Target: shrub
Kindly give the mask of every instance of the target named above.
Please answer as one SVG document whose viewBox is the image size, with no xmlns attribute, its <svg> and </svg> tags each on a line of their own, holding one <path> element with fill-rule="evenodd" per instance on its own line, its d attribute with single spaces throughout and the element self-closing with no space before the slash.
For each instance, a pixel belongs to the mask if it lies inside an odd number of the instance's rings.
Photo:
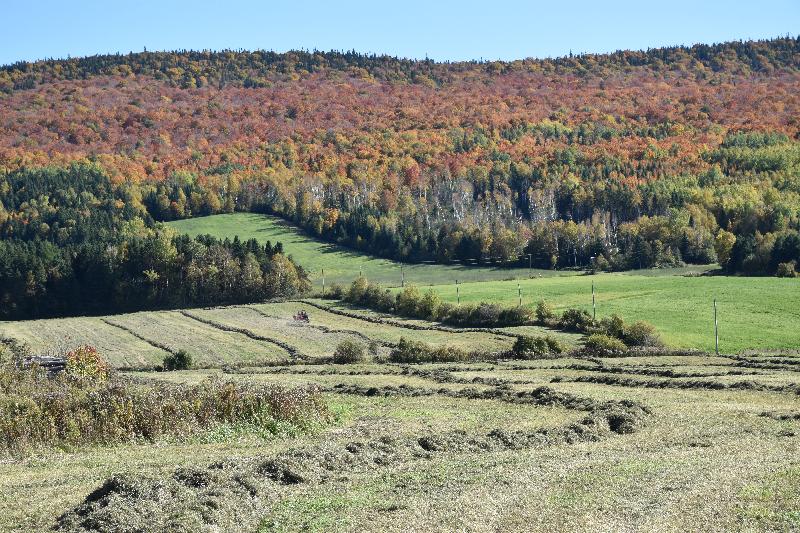
<svg viewBox="0 0 800 533">
<path fill-rule="evenodd" d="M 379 355 L 380 344 L 376 341 L 375 340 L 371 340 L 368 346 L 368 352 L 371 356 L 375 357 Z"/>
<path fill-rule="evenodd" d="M 109 371 L 109 367 L 94 347 L 89 345 L 82 345 L 66 353 L 66 375 L 73 379 L 101 382 L 108 378 Z"/>
<path fill-rule="evenodd" d="M 511 326 L 518 326 L 531 323 L 533 319 L 533 314 L 530 308 L 523 306 L 517 306 L 515 307 L 505 308 L 500 311 L 499 320 L 500 325 Z"/>
<path fill-rule="evenodd" d="M 456 306 L 451 309 L 447 316 L 443 317 L 443 321 L 449 324 L 458 326 L 467 324 L 475 310 L 477 306 L 470 304 L 463 304 L 465 305 Z"/>
<path fill-rule="evenodd" d="M 611 264 L 608 260 L 604 255 L 598 255 L 593 265 L 593 270 L 600 271 L 611 271 Z"/>
<path fill-rule="evenodd" d="M 619 339 L 602 334 L 593 334 L 589 336 L 584 345 L 584 352 L 588 355 L 600 357 L 617 357 L 623 355 L 628 347 Z"/>
<path fill-rule="evenodd" d="M 424 294 L 418 303 L 416 316 L 429 320 L 437 320 L 439 317 L 439 311 L 441 304 L 441 297 L 432 289 L 428 289 Z"/>
<path fill-rule="evenodd" d="M 401 315 L 413 317 L 417 316 L 418 308 L 421 297 L 419 290 L 414 285 L 408 285 L 401 292 L 397 294 L 395 309 Z"/>
<path fill-rule="evenodd" d="M 623 339 L 629 346 L 659 347 L 664 345 L 655 327 L 650 323 L 643 321 L 638 321 L 625 329 Z"/>
<path fill-rule="evenodd" d="M 618 314 L 614 314 L 609 317 L 606 317 L 601 320 L 597 328 L 599 332 L 612 337 L 622 339 L 624 338 L 625 326 L 624 321 Z"/>
<path fill-rule="evenodd" d="M 796 271 L 796 261 L 791 261 L 790 262 L 778 263 L 776 274 L 778 277 L 793 278 L 798 277 L 798 273 Z"/>
<path fill-rule="evenodd" d="M 367 290 L 369 285 L 367 280 L 364 276 L 360 276 L 353 281 L 345 297 L 346 301 L 353 303 L 361 303 L 363 297 Z"/>
<path fill-rule="evenodd" d="M 18 453 L 37 446 L 58 446 L 82 444 L 110 444 L 142 439 L 153 441 L 167 435 L 183 437 L 224 424 L 241 424 L 272 432 L 283 426 L 303 429 L 328 420 L 328 412 L 317 389 L 284 389 L 276 386 L 237 382 L 208 381 L 194 386 L 167 384 L 133 383 L 111 374 L 106 381 L 73 380 L 66 376 L 47 378 L 44 373 L 8 367 L 0 368 L 0 452 Z"/>
<path fill-rule="evenodd" d="M 365 360 L 365 348 L 362 343 L 349 339 L 345 339 L 338 344 L 333 356 L 333 362 L 339 364 L 348 364 L 361 362 Z"/>
<path fill-rule="evenodd" d="M 549 303 L 544 300 L 540 300 L 537 305 L 535 313 L 536 317 L 538 323 L 545 325 L 555 318 L 555 314 L 552 307 Z"/>
<path fill-rule="evenodd" d="M 558 325 L 563 329 L 570 331 L 581 332 L 587 332 L 594 324 L 592 317 L 587 311 L 578 309 L 566 309 L 563 313 Z"/>
<path fill-rule="evenodd" d="M 166 356 L 163 361 L 163 367 L 165 371 L 187 370 L 191 368 L 193 363 L 191 355 L 184 350 L 179 350 L 174 353 L 171 353 Z"/>
<path fill-rule="evenodd" d="M 344 294 L 344 288 L 339 284 L 334 283 L 330 286 L 329 290 L 327 290 L 324 296 L 327 299 L 342 299 Z"/>
<path fill-rule="evenodd" d="M 389 357 L 390 361 L 397 363 L 449 362 L 460 362 L 473 360 L 475 355 L 458 348 L 446 346 L 432 347 L 418 341 L 411 341 L 401 338 L 397 345 L 391 352 Z"/>
<path fill-rule="evenodd" d="M 394 310 L 395 302 L 395 296 L 387 289 L 381 291 L 376 295 L 376 299 L 374 305 L 377 309 L 386 312 L 390 312 Z"/>
<path fill-rule="evenodd" d="M 468 325 L 484 327 L 497 325 L 499 322 L 501 309 L 499 305 L 481 302 L 473 311 L 468 318 Z"/>
<path fill-rule="evenodd" d="M 555 355 L 565 353 L 566 349 L 562 342 L 556 338 L 546 334 L 544 338 L 549 350 L 551 354 Z"/>
<path fill-rule="evenodd" d="M 515 358 L 533 359 L 560 355 L 564 350 L 562 344 L 556 339 L 548 335 L 543 337 L 521 336 L 517 338 L 512 349 L 512 352 Z"/>
</svg>

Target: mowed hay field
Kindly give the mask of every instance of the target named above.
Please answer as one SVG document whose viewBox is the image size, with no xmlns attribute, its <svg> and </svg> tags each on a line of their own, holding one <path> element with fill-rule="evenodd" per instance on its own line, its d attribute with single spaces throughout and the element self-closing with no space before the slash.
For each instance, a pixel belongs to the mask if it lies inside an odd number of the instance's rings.
<svg viewBox="0 0 800 533">
<path fill-rule="evenodd" d="M 163 492 L 158 498 L 175 525 L 196 516 L 200 508 L 209 519 L 246 504 L 255 506 L 257 514 L 242 521 L 240 531 L 740 531 L 792 531 L 800 527 L 800 432 L 799 357 L 698 357 L 660 356 L 597 360 L 562 359 L 484 363 L 404 365 L 369 363 L 351 365 L 311 364 L 156 373 L 133 372 L 137 379 L 189 383 L 215 379 L 321 387 L 334 418 L 329 425 L 307 434 L 268 436 L 222 428 L 187 440 L 40 451 L 26 457 L 5 459 L 0 465 L 0 529 L 7 531 L 43 531 L 54 525 L 59 516 L 78 505 L 114 473 L 129 473 L 131 481 L 86 523 L 101 527 L 134 521 L 142 494 L 181 472 L 209 472 L 204 485 L 190 485 L 190 499 L 182 503 Z M 631 426 L 613 429 L 585 425 L 610 405 L 615 417 L 628 408 L 638 413 Z M 256 481 L 260 464 L 291 464 L 292 482 Z M 247 482 L 254 494 L 228 497 L 227 475 Z"/>
<path fill-rule="evenodd" d="M 457 302 L 455 279 L 461 283 L 459 290 L 461 303 L 487 301 L 514 304 L 518 302 L 518 283 L 522 290 L 523 304 L 534 306 L 539 299 L 548 300 L 558 311 L 572 306 L 591 310 L 591 284 L 595 282 L 598 318 L 617 313 L 627 321 L 646 320 L 654 324 L 669 344 L 675 347 L 714 351 L 713 299 L 718 300 L 720 351 L 737 352 L 749 349 L 800 349 L 800 279 L 698 275 L 710 268 L 695 266 L 679 269 L 652 270 L 587 276 L 561 272 L 533 270 L 531 280 L 527 269 L 512 269 L 434 265 L 405 265 L 406 283 L 426 288 L 432 285 L 446 301 Z M 285 250 L 310 271 L 316 290 L 320 288 L 320 271 L 325 269 L 327 283 L 350 283 L 361 271 L 369 280 L 396 287 L 400 284 L 400 265 L 392 261 L 365 256 L 328 243 L 318 241 L 280 219 L 256 214 L 237 213 L 184 220 L 170 223 L 176 230 L 193 235 L 208 233 L 220 237 L 256 238 L 261 241 L 284 242 Z"/>
<path fill-rule="evenodd" d="M 368 344 L 374 341 L 383 355 L 402 338 L 420 340 L 434 346 L 455 346 L 471 351 L 506 351 L 513 345 L 515 334 L 555 335 L 568 347 L 576 346 L 580 340 L 580 335 L 532 326 L 505 328 L 507 335 L 488 332 L 460 331 L 429 322 L 394 317 L 383 323 L 376 323 L 373 319 L 384 316 L 364 310 L 355 310 L 323 300 L 309 299 L 307 301 L 285 302 L 173 311 L 142 312 L 104 317 L 86 317 L 13 322 L 0 322 L 0 335 L 17 339 L 28 344 L 34 353 L 41 354 L 80 344 L 90 344 L 96 346 L 113 367 L 131 370 L 153 368 L 160 365 L 167 354 L 182 350 L 191 355 L 195 365 L 201 368 L 220 368 L 224 366 L 256 366 L 286 361 L 309 362 L 331 357 L 337 345 L 346 339 Z M 306 311 L 312 319 L 310 324 L 296 323 L 292 317 L 299 310 Z M 335 313 L 343 310 L 362 318 L 351 318 Z"/>
</svg>

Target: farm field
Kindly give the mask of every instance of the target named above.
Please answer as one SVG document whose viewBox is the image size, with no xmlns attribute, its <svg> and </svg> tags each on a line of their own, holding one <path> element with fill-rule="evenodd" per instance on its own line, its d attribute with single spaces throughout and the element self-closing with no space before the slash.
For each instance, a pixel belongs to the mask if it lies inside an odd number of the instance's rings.
<svg viewBox="0 0 800 533">
<path fill-rule="evenodd" d="M 461 303 L 488 301 L 512 305 L 518 302 L 518 283 L 522 291 L 524 305 L 532 305 L 543 299 L 551 303 L 558 312 L 571 306 L 592 311 L 591 285 L 595 285 L 598 318 L 616 313 L 628 321 L 645 320 L 655 325 L 669 346 L 698 349 L 710 352 L 714 350 L 714 327 L 713 300 L 717 300 L 721 352 L 733 353 L 749 349 L 800 349 L 800 306 L 800 280 L 769 277 L 756 277 L 648 275 L 629 273 L 605 273 L 590 276 L 558 277 L 530 280 L 465 283 L 459 287 Z M 435 289 L 445 301 L 456 303 L 456 287 L 448 285 L 436 285 Z"/>
<path fill-rule="evenodd" d="M 309 432 L 262 433 L 246 427 L 220 426 L 199 434 L 111 446 L 71 446 L 0 458 L 0 531 L 47 531 L 116 473 L 129 474 L 134 484 L 86 519 L 114 531 L 144 504 L 137 498 L 182 472 L 211 472 L 208 484 L 197 487 L 197 504 L 160 495 L 159 505 L 169 509 L 170 531 L 197 518 L 194 505 L 213 500 L 215 511 L 207 521 L 237 520 L 237 529 L 256 531 L 559 530 L 796 530 L 800 525 L 800 357 L 796 352 L 748 352 L 736 355 L 642 355 L 609 359 L 584 357 L 578 351 L 551 359 L 405 365 L 385 362 L 388 352 L 402 337 L 471 350 L 505 351 L 518 334 L 557 336 L 568 348 L 580 345 L 582 336 L 535 326 L 469 331 L 348 306 L 342 302 L 309 298 L 303 300 L 110 316 L 0 323 L 0 334 L 24 341 L 43 354 L 62 345 L 94 342 L 112 365 L 140 384 L 197 384 L 209 379 L 245 383 L 319 388 L 332 416 L 329 422 Z M 259 474 L 251 466 L 275 460 L 291 464 L 293 483 L 265 481 L 270 491 L 254 501 L 229 496 L 229 483 L 214 465 L 224 464 L 235 480 Z M 616 280 L 633 279 L 664 291 L 675 290 L 675 281 L 703 282 L 717 278 L 670 278 L 663 276 L 602 275 L 523 281 L 523 290 L 558 280 L 597 284 L 600 309 L 627 299 L 607 297 Z M 358 364 L 331 364 L 333 349 L 343 340 L 377 344 L 377 356 Z M 509 303 L 502 291 L 516 288 L 516 281 L 462 284 L 462 302 L 481 299 L 472 289 L 485 288 L 492 300 Z M 185 371 L 153 372 L 165 355 L 179 350 L 190 352 L 197 368 Z M 291 316 L 301 309 L 311 316 L 310 324 L 297 324 Z M 32 494 L 37 497 L 29 506 L 17 504 Z M 577 293 L 562 306 L 581 304 Z M 448 285 L 435 286 L 449 300 Z M 245 503 L 253 514 L 236 514 Z"/>
<path fill-rule="evenodd" d="M 711 300 L 718 299 L 722 355 L 645 354 L 609 359 L 587 357 L 573 350 L 559 358 L 409 365 L 386 362 L 388 353 L 403 338 L 495 354 L 509 350 L 517 335 L 552 335 L 570 349 L 581 346 L 582 335 L 536 326 L 462 330 L 423 320 L 404 318 L 315 297 L 244 305 L 0 323 L 0 335 L 26 342 L 36 354 L 85 343 L 95 345 L 110 364 L 138 384 L 189 385 L 209 380 L 318 388 L 332 416 L 327 423 L 308 432 L 262 433 L 251 428 L 222 425 L 199 434 L 111 446 L 71 446 L 0 458 L 0 531 L 38 531 L 52 528 L 62 516 L 87 516 L 85 523 L 112 531 L 140 512 L 141 496 L 189 470 L 212 480 L 194 487 L 196 502 L 158 497 L 169 515 L 152 515 L 167 530 L 193 529 L 199 504 L 215 506 L 202 520 L 250 531 L 354 531 L 463 530 L 477 531 L 670 530 L 795 530 L 800 528 L 800 379 L 798 288 L 796 280 L 690 275 L 695 268 L 615 274 L 550 276 L 516 280 L 493 279 L 459 284 L 460 303 L 487 301 L 515 305 L 518 283 L 527 306 L 545 298 L 558 310 L 575 307 L 591 310 L 591 284 L 595 284 L 598 316 L 620 313 L 627 321 L 643 319 L 654 323 L 671 347 L 713 350 Z M 109 478 L 122 472 L 134 483 L 93 511 L 75 510 Z M 374 347 L 375 355 L 361 364 L 333 364 L 330 359 L 337 345 L 346 339 Z M 260 475 L 269 492 L 251 500 L 230 496 L 230 483 Z M 445 301 L 456 302 L 455 287 L 436 265 L 418 267 Z M 155 372 L 166 356 L 180 351 L 192 355 L 194 370 Z M 289 465 L 291 482 L 267 479 L 255 466 L 266 461 Z M 321 244 L 302 237 L 309 258 Z M 312 317 L 307 325 L 292 320 L 299 310 Z M 35 493 L 30 506 L 17 504 Z"/>
<path fill-rule="evenodd" d="M 528 278 L 528 270 L 434 265 L 406 265 L 406 282 L 423 288 L 431 286 L 447 301 L 457 302 L 455 279 L 460 281 L 459 293 L 461 303 L 485 301 L 514 304 L 518 302 L 517 285 L 521 286 L 524 305 L 533 305 L 542 298 L 548 301 L 558 310 L 576 306 L 591 311 L 591 284 L 595 282 L 598 318 L 618 313 L 627 321 L 647 320 L 657 327 L 668 344 L 676 347 L 714 351 L 713 299 L 718 301 L 721 352 L 736 352 L 749 349 L 800 349 L 800 307 L 800 280 L 769 277 L 697 276 L 711 267 L 693 266 L 684 268 L 596 274 L 591 276 L 578 275 L 573 272 L 533 271 L 534 279 Z M 208 233 L 220 237 L 256 238 L 260 240 L 283 241 L 286 252 L 293 255 L 311 274 L 319 290 L 319 271 L 325 268 L 327 284 L 336 281 L 345 284 L 357 276 L 360 267 L 369 280 L 396 287 L 399 283 L 399 265 L 392 261 L 368 257 L 312 238 L 280 219 L 256 214 L 237 213 L 184 220 L 169 223 L 176 230 L 194 235 Z"/>
<path fill-rule="evenodd" d="M 388 286 L 400 286 L 402 277 L 400 262 L 366 255 L 337 245 L 314 239 L 300 229 L 277 217 L 251 213 L 232 213 L 173 221 L 166 224 L 179 232 L 193 236 L 207 234 L 220 238 L 239 236 L 243 240 L 254 238 L 263 243 L 269 240 L 274 244 L 279 241 L 283 243 L 285 253 L 291 256 L 306 269 L 316 289 L 321 289 L 321 275 L 324 268 L 326 284 L 329 288 L 332 283 L 349 284 L 361 273 L 372 280 Z M 556 276 L 571 275 L 575 273 L 535 269 L 529 272 L 528 268 L 504 268 L 449 265 L 403 264 L 403 270 L 406 282 L 423 285 L 446 283 L 454 283 L 456 279 L 463 281 L 497 280 L 528 277 L 531 273 L 535 276 Z"/>
<path fill-rule="evenodd" d="M 241 368 L 227 372 L 215 369 L 163 373 L 133 372 L 137 379 L 197 383 L 212 376 L 217 379 L 320 386 L 335 419 L 314 433 L 263 438 L 255 434 L 212 431 L 189 440 L 65 450 L 45 450 L 28 457 L 4 461 L 0 467 L 0 529 L 11 531 L 45 530 L 113 473 L 128 472 L 143 480 L 165 478 L 182 466 L 201 470 L 218 460 L 240 467 L 273 457 L 292 457 L 301 482 L 276 485 L 259 506 L 256 518 L 240 525 L 247 531 L 360 530 L 368 531 L 453 530 L 569 531 L 574 530 L 793 530 L 800 527 L 800 421 L 791 417 L 800 411 L 800 358 L 785 356 L 777 369 L 759 363 L 764 357 L 710 358 L 668 356 L 597 361 L 563 359 L 490 363 L 402 365 L 373 363 L 350 365 L 318 364 Z M 623 400 L 645 408 L 629 431 L 569 432 L 587 416 L 587 405 Z M 118 500 L 102 512 L 108 523 L 131 510 Z M 215 505 L 224 510 L 242 503 L 217 496 Z M 19 505 L 33 490 L 38 496 L 30 505 Z M 466 444 L 471 438 L 486 444 L 486 449 Z M 363 449 L 365 461 L 347 449 Z M 525 442 L 523 435 L 549 436 Z"/>
<path fill-rule="evenodd" d="M 516 334 L 536 335 L 549 334 L 559 338 L 567 347 L 574 347 L 579 343 L 580 335 L 534 326 L 524 326 L 502 329 L 509 335 L 442 328 L 436 323 L 392 317 L 389 323 L 377 323 L 365 320 L 382 316 L 365 310 L 352 310 L 325 300 L 309 299 L 304 301 L 259 304 L 175 311 L 143 312 L 105 317 L 91 317 L 13 322 L 0 322 L 0 335 L 17 339 L 28 344 L 34 353 L 54 352 L 63 346 L 73 347 L 79 344 L 90 344 L 98 347 L 112 366 L 123 369 L 155 368 L 170 353 L 182 350 L 190 354 L 197 367 L 256 366 L 284 361 L 298 362 L 330 357 L 338 344 L 345 339 L 378 344 L 380 354 L 384 354 L 402 338 L 420 340 L 434 346 L 455 346 L 469 350 L 504 351 L 510 348 Z M 311 324 L 298 324 L 291 318 L 298 310 L 305 310 L 312 318 Z M 366 319 L 344 317 L 333 312 L 346 309 Z M 331 312 L 319 307 L 329 307 Z"/>
</svg>

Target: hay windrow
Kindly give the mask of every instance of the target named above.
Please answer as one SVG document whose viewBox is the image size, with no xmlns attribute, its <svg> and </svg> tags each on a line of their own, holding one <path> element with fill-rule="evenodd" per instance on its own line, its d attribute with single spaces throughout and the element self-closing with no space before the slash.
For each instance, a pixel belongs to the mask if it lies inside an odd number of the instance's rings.
<svg viewBox="0 0 800 533">
<path fill-rule="evenodd" d="M 206 468 L 180 468 L 168 477 L 113 476 L 85 499 L 83 503 L 60 517 L 56 529 L 63 532 L 152 532 L 249 530 L 255 528 L 259 520 L 280 498 L 289 487 L 300 484 L 318 484 L 350 473 L 376 471 L 396 464 L 429 459 L 448 453 L 485 453 L 597 441 L 615 434 L 633 433 L 645 424 L 650 410 L 643 405 L 628 401 L 601 402 L 555 391 L 545 386 L 522 394 L 508 389 L 451 391 L 413 390 L 407 387 L 361 388 L 353 386 L 338 386 L 331 390 L 349 394 L 447 394 L 455 397 L 491 399 L 542 406 L 558 406 L 587 412 L 581 420 L 559 427 L 531 431 L 495 429 L 482 434 L 471 434 L 461 431 L 449 431 L 398 438 L 390 436 L 292 449 L 272 457 L 231 460 L 210 465 Z"/>
</svg>

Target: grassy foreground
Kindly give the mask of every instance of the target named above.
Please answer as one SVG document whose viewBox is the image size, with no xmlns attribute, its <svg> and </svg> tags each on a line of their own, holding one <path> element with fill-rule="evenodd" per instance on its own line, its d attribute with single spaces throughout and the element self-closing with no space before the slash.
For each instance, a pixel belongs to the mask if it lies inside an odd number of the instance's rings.
<svg viewBox="0 0 800 533">
<path fill-rule="evenodd" d="M 53 525 L 59 515 L 81 504 L 84 498 L 114 473 L 130 473 L 134 490 L 115 496 L 91 515 L 102 531 L 137 523 L 142 502 L 134 492 L 147 488 L 148 478 L 169 485 L 178 466 L 202 473 L 210 463 L 258 464 L 280 454 L 294 458 L 300 482 L 267 484 L 268 491 L 258 501 L 225 495 L 227 488 L 212 477 L 208 487 L 197 489 L 223 512 L 256 502 L 254 512 L 258 531 L 404 531 L 443 530 L 478 531 L 792 531 L 800 527 L 800 476 L 798 420 L 779 418 L 785 413 L 799 413 L 800 397 L 789 387 L 798 380 L 790 365 L 775 370 L 762 358 L 747 358 L 748 367 L 735 358 L 637 357 L 594 365 L 569 359 L 491 364 L 419 365 L 409 374 L 396 365 L 297 365 L 285 367 L 245 369 L 225 377 L 255 384 L 315 384 L 321 386 L 336 422 L 317 433 L 288 437 L 211 432 L 189 442 L 132 443 L 121 446 L 52 450 L 0 463 L 0 531 L 44 531 Z M 476 376 L 486 380 L 507 380 L 515 394 L 543 386 L 599 402 L 629 400 L 646 405 L 651 412 L 642 427 L 631 433 L 602 435 L 596 440 L 493 450 L 454 449 L 415 456 L 395 454 L 395 443 L 431 435 L 481 436 L 499 429 L 509 434 L 552 430 L 579 421 L 585 413 L 566 406 L 536 405 L 447 395 L 441 391 L 492 391 L 494 386 L 461 383 Z M 191 506 L 167 495 L 159 496 L 156 519 L 197 520 Z M 136 374 L 139 378 L 197 383 L 220 370 Z M 358 453 L 340 456 L 336 450 L 352 449 L 353 443 L 363 443 L 362 453 L 386 449 L 379 463 L 357 463 Z M 303 466 L 322 458 L 334 474 L 317 477 Z M 353 388 L 336 392 L 338 384 Z M 225 518 L 215 511 L 210 519 Z M 702 379 L 681 377 L 702 374 Z"/>
</svg>

